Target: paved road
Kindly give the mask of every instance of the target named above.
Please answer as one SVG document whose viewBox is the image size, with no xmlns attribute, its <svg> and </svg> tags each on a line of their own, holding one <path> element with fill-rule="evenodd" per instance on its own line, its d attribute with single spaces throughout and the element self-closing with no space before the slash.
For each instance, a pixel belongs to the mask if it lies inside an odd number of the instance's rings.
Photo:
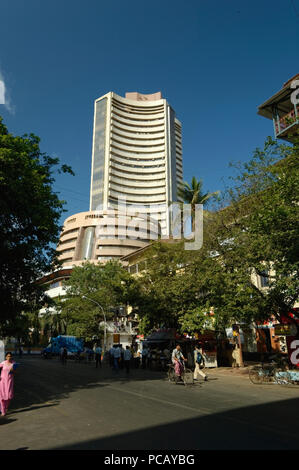
<svg viewBox="0 0 299 470">
<path fill-rule="evenodd" d="M 246 376 L 235 376 L 215 370 L 210 374 L 211 380 L 189 388 L 168 383 L 159 372 L 133 370 L 128 380 L 122 371 L 117 377 L 109 368 L 97 369 L 92 365 L 69 362 L 64 368 L 57 360 L 43 360 L 39 358 L 24 358 L 15 378 L 15 397 L 6 418 L 0 418 L 0 450 L 31 449 L 102 449 L 106 450 L 119 449 L 127 450 L 138 449 L 148 450 L 175 449 L 195 450 L 210 449 L 299 449 L 299 390 L 272 385 L 259 386 L 251 384 Z"/>
</svg>

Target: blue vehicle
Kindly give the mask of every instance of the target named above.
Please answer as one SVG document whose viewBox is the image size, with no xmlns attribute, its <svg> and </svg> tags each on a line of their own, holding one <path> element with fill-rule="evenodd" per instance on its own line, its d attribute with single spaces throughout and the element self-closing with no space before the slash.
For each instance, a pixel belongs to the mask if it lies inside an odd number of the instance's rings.
<svg viewBox="0 0 299 470">
<path fill-rule="evenodd" d="M 75 355 L 84 351 L 84 344 L 83 340 L 74 336 L 58 336 L 52 339 L 51 337 L 51 342 L 47 347 L 43 349 L 42 354 L 45 358 L 47 358 L 60 354 L 61 348 L 66 348 L 71 355 Z"/>
</svg>

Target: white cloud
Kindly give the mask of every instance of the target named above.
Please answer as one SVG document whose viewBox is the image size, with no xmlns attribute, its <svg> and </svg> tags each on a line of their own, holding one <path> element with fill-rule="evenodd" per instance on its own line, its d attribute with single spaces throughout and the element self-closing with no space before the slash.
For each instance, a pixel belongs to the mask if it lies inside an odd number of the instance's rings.
<svg viewBox="0 0 299 470">
<path fill-rule="evenodd" d="M 7 111 L 14 115 L 15 112 L 15 107 L 12 105 L 10 97 L 3 74 L 0 71 L 0 105 L 4 105 Z"/>
<path fill-rule="evenodd" d="M 5 104 L 5 85 L 3 80 L 0 80 L 0 104 Z"/>
</svg>

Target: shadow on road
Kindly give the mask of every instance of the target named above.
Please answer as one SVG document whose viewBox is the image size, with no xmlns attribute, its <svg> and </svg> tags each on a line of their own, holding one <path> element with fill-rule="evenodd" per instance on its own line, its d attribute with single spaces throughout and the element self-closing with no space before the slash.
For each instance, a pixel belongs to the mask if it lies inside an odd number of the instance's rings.
<svg viewBox="0 0 299 470">
<path fill-rule="evenodd" d="M 107 365 L 97 369 L 94 364 L 76 363 L 72 361 L 68 361 L 67 365 L 63 366 L 58 359 L 45 360 L 39 357 L 25 357 L 20 360 L 21 364 L 15 375 L 15 396 L 8 411 L 13 414 L 34 410 L 45 407 L 55 406 L 59 404 L 60 400 L 68 398 L 71 393 L 77 390 L 84 389 L 99 389 L 111 384 L 123 385 L 127 384 L 130 380 L 138 381 L 155 380 L 161 380 L 165 375 L 165 373 L 151 371 L 139 369 L 132 369 L 128 376 L 124 370 L 117 372 L 112 371 Z"/>
<path fill-rule="evenodd" d="M 66 449 L 71 450 L 127 450 L 131 449 L 138 450 L 223 450 L 227 449 L 234 450 L 275 450 L 280 449 L 299 450 L 299 432 L 298 428 L 299 412 L 299 399 L 290 399 L 273 403 L 236 409 L 227 412 L 211 414 L 195 418 L 138 430 L 109 437 L 80 442 L 69 445 L 47 449 L 52 450 Z"/>
</svg>

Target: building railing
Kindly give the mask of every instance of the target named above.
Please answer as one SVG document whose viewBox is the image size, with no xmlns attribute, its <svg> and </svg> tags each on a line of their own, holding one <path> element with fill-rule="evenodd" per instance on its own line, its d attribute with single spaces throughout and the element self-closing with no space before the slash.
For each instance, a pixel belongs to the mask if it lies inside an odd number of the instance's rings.
<svg viewBox="0 0 299 470">
<path fill-rule="evenodd" d="M 297 123 L 299 123 L 299 108 L 297 105 L 297 114 L 295 108 L 290 111 L 289 113 L 282 117 L 281 118 L 277 117 L 275 120 L 275 132 L 276 136 L 280 134 L 286 130 L 288 128 Z"/>
</svg>

